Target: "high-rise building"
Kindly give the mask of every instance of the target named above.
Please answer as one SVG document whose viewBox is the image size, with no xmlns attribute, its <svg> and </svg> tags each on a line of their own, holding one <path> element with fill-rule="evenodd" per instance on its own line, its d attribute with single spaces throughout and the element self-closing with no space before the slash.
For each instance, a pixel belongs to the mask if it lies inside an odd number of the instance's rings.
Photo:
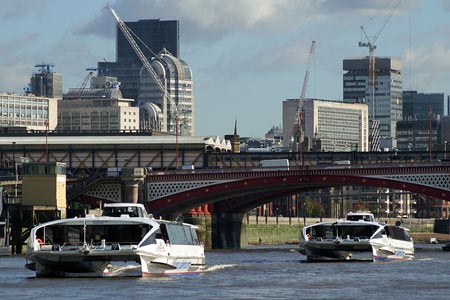
<svg viewBox="0 0 450 300">
<path fill-rule="evenodd" d="M 136 22 L 124 22 L 134 34 L 134 39 L 144 54 L 149 60 L 165 47 L 174 57 L 179 57 L 179 20 L 172 20 L 162 21 L 158 19 L 152 19 L 150 20 L 140 20 Z M 116 62 L 98 62 L 98 75 L 111 76 L 117 77 L 121 84 L 121 89 L 122 93 L 125 98 L 137 99 L 138 95 L 140 78 L 139 74 L 142 64 L 120 29 L 116 28 Z"/>
<path fill-rule="evenodd" d="M 57 98 L 61 100 L 63 92 L 62 81 L 63 79 L 61 74 L 53 72 L 54 64 L 39 64 L 34 67 L 38 68 L 36 73 L 35 71 L 32 76 L 30 80 L 30 90 L 25 91 L 28 94 L 32 94 L 39 97 Z"/>
<path fill-rule="evenodd" d="M 141 123 L 143 123 L 151 129 L 165 131 L 182 135 L 193 135 L 195 127 L 194 101 L 192 72 L 188 64 L 181 59 L 174 56 L 164 48 L 151 61 L 151 66 L 170 95 L 165 95 L 154 80 L 149 74 L 145 67 L 142 67 L 140 74 L 141 79 L 138 99 L 137 103 L 141 110 Z"/>
<path fill-rule="evenodd" d="M 442 140 L 442 128 L 440 119 L 431 120 L 431 121 L 423 119 L 424 120 L 409 120 L 399 121 L 397 124 L 397 131 L 398 137 L 397 148 L 401 151 L 427 151 L 436 147 L 441 151 L 444 148 L 437 146 L 445 144 Z"/>
<path fill-rule="evenodd" d="M 297 152 L 299 146 L 296 143 L 293 133 L 295 115 L 298 107 L 300 107 L 302 114 L 301 122 L 302 132 L 300 139 L 303 143 L 304 150 L 317 149 L 314 151 L 368 151 L 368 108 L 367 104 L 359 103 L 346 103 L 339 101 L 335 101 L 312 99 L 288 99 L 283 102 L 283 146 Z"/>
<path fill-rule="evenodd" d="M 375 57 L 375 80 L 372 85 L 369 74 L 369 56 L 363 58 L 343 59 L 343 69 L 345 72 L 343 76 L 343 96 L 344 102 L 355 103 L 367 103 L 369 112 L 369 119 L 379 121 L 379 145 L 380 149 L 389 148 L 391 149 L 396 148 L 396 122 L 402 120 L 402 68 L 400 59 L 388 57 Z M 378 141 L 371 141 L 371 150 L 375 151 L 374 147 Z M 377 137 L 377 134 L 371 134 L 372 137 Z"/>
<path fill-rule="evenodd" d="M 416 91 L 403 91 L 403 120 L 429 120 L 430 116 L 430 112 L 429 108 L 431 107 L 432 119 L 439 119 L 445 115 L 444 106 L 444 93 L 419 93 Z"/>
</svg>

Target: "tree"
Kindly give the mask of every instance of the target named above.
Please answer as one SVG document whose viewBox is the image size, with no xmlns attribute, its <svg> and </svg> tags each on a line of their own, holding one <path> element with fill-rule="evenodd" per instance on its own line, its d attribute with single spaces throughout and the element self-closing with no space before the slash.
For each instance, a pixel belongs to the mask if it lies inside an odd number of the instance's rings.
<svg viewBox="0 0 450 300">
<path fill-rule="evenodd" d="M 324 209 L 321 203 L 320 203 L 316 200 L 312 200 L 308 195 L 305 199 L 305 210 L 306 214 L 310 217 L 319 217 L 323 215 L 324 213 Z"/>
</svg>

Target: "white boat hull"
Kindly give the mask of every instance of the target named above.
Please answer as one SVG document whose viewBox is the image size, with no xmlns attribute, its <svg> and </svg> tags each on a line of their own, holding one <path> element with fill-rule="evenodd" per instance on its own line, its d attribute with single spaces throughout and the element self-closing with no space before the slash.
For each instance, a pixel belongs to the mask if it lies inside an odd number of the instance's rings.
<svg viewBox="0 0 450 300">
<path fill-rule="evenodd" d="M 137 253 L 140 256 L 142 276 L 160 276 L 169 275 L 173 276 L 182 275 L 197 275 L 203 273 L 205 269 L 205 259 L 203 245 L 167 245 L 162 241 L 158 241 L 158 243 L 140 248 L 138 248 Z"/>
<path fill-rule="evenodd" d="M 379 239 L 375 239 L 371 241 L 373 258 L 374 261 L 380 261 L 403 260 L 410 260 L 414 259 L 414 248 L 412 242 L 396 241 L 390 241 Z"/>
</svg>

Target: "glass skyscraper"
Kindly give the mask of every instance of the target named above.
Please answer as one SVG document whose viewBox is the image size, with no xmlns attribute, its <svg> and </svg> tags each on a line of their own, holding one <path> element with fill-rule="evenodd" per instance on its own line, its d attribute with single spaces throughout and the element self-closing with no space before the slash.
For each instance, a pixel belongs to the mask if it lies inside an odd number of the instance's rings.
<svg viewBox="0 0 450 300">
<path fill-rule="evenodd" d="M 164 48 L 168 50 L 174 57 L 179 57 L 179 20 L 172 20 L 162 21 L 158 19 L 152 19 L 148 20 L 140 20 L 136 22 L 124 22 L 132 32 L 133 37 L 140 48 L 149 61 L 159 52 Z M 121 84 L 120 89 L 124 98 L 137 99 L 139 90 L 139 83 L 140 81 L 139 74 L 142 64 L 120 29 L 116 28 L 116 62 L 98 62 L 98 75 L 111 76 L 117 77 Z"/>
<path fill-rule="evenodd" d="M 400 59 L 388 57 L 375 57 L 375 81 L 373 87 L 369 79 L 369 56 L 364 58 L 344 59 L 343 64 L 344 75 L 343 76 L 343 96 L 344 102 L 355 103 L 364 103 L 368 104 L 369 116 L 370 121 L 379 121 L 379 142 L 381 149 L 388 148 L 392 149 L 396 147 L 396 123 L 402 119 L 402 68 Z M 370 136 L 377 136 L 375 133 Z M 371 141 L 372 144 L 378 141 Z"/>
</svg>

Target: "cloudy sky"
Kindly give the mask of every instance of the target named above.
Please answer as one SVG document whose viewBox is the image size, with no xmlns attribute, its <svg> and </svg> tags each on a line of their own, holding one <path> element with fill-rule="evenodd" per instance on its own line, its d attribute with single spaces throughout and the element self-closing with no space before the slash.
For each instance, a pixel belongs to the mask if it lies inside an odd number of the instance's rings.
<svg viewBox="0 0 450 300">
<path fill-rule="evenodd" d="M 450 93 L 450 0 L 402 0 L 392 17 L 381 32 L 382 25 L 398 0 L 152 0 L 112 0 L 108 2 L 125 22 L 146 19 L 180 20 L 181 57 L 191 66 L 195 82 L 196 114 L 196 135 L 223 135 L 233 132 L 235 119 L 238 119 L 238 133 L 242 136 L 262 137 L 271 127 L 282 124 L 282 101 L 288 98 L 298 98 L 301 91 L 312 40 L 316 41 L 315 55 L 312 61 L 306 96 L 334 100 L 342 100 L 342 62 L 343 58 L 367 56 L 369 49 L 357 46 L 359 41 L 367 42 L 359 29 L 363 25 L 370 39 L 375 40 L 376 55 L 401 57 L 403 64 L 403 88 L 421 91 Z M 107 1 L 87 0 L 0 0 L 0 34 L 0 91 L 20 93 L 29 81 L 35 65 L 41 63 L 55 63 L 55 71 L 64 75 L 63 89 L 79 87 L 87 74 L 86 68 L 95 67 L 98 61 L 115 61 L 115 25 L 113 17 L 105 7 Z"/>
</svg>

